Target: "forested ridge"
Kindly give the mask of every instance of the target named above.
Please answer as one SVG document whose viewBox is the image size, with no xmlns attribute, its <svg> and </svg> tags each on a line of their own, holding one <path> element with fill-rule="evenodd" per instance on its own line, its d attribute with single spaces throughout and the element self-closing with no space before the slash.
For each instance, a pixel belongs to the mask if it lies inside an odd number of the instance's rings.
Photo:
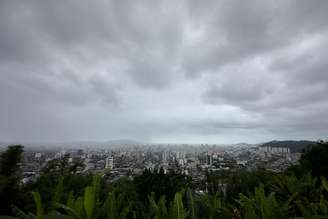
<svg viewBox="0 0 328 219">
<path fill-rule="evenodd" d="M 293 166 L 282 173 L 276 173 L 260 169 L 250 171 L 245 169 L 215 172 L 207 172 L 204 180 L 198 184 L 194 184 L 189 176 L 176 172 L 170 172 L 166 173 L 161 169 L 151 171 L 146 169 L 143 173 L 132 178 L 122 178 L 114 182 L 108 182 L 100 175 L 83 175 L 76 172 L 81 163 L 77 162 L 69 163 L 66 157 L 52 160 L 43 168 L 35 183 L 21 184 L 19 163 L 22 157 L 23 146 L 17 145 L 8 146 L 7 150 L 1 154 L 0 167 L 0 213 L 2 218 L 12 219 L 17 218 L 36 219 L 57 218 L 77 219 L 152 218 L 161 219 L 168 218 L 172 219 L 195 218 L 244 218 L 248 219 L 305 218 L 328 218 L 328 143 L 321 141 L 304 150 L 298 166 Z"/>
</svg>

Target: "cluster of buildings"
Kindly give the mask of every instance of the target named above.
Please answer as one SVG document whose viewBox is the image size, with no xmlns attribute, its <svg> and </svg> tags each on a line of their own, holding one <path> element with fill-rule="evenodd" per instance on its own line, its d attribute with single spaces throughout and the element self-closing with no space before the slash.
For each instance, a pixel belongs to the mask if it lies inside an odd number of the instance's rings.
<svg viewBox="0 0 328 219">
<path fill-rule="evenodd" d="M 115 147 L 109 147 L 106 149 L 91 149 L 49 150 L 27 150 L 24 154 L 22 166 L 24 182 L 35 179 L 39 174 L 42 168 L 51 160 L 65 157 L 69 162 L 79 161 L 82 165 L 78 171 L 81 174 L 93 172 L 101 173 L 110 180 L 114 181 L 124 176 L 132 177 L 137 174 L 139 174 L 145 169 L 156 169 L 163 168 L 164 172 L 171 171 L 177 171 L 185 174 L 191 176 L 194 181 L 197 182 L 203 179 L 206 171 L 234 170 L 240 168 L 254 169 L 259 167 L 278 172 L 284 170 L 290 166 L 297 163 L 300 157 L 300 153 L 291 153 L 289 147 L 263 147 L 259 145 L 240 144 L 234 146 L 204 145 L 142 145 Z"/>
<path fill-rule="evenodd" d="M 242 165 L 247 168 L 251 169 L 258 168 L 263 168 L 272 171 L 276 172 L 280 172 L 284 170 L 293 165 L 297 164 L 302 154 L 298 152 L 291 153 L 290 149 L 287 145 L 283 147 L 273 147 L 263 146 L 265 147 L 259 146 L 244 147 L 230 148 L 229 152 L 237 162 L 237 163 Z"/>
</svg>

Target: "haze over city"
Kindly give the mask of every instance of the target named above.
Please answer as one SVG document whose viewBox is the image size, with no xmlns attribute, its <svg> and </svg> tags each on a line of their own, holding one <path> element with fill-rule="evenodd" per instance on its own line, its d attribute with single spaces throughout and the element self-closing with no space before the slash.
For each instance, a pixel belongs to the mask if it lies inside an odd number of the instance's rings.
<svg viewBox="0 0 328 219">
<path fill-rule="evenodd" d="M 91 1 L 37 1 L 20 1 L 2 0 L 0 4 L 0 141 L 55 142 L 92 140 L 99 141 L 118 139 L 129 139 L 141 142 L 164 143 L 231 143 L 244 142 L 255 143 L 278 139 L 302 139 L 315 140 L 324 138 L 328 130 L 328 61 L 328 1 L 322 1 L 199 1 Z"/>
</svg>

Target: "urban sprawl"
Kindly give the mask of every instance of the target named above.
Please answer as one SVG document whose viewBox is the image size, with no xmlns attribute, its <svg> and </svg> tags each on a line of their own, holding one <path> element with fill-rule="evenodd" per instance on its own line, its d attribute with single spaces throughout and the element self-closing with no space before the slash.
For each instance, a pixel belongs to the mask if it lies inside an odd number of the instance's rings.
<svg viewBox="0 0 328 219">
<path fill-rule="evenodd" d="M 284 147 L 271 147 L 259 145 L 239 144 L 231 146 L 207 145 L 208 144 L 196 145 L 163 145 L 149 145 L 109 146 L 104 149 L 92 149 L 92 147 L 81 149 L 69 149 L 45 150 L 27 149 L 24 153 L 23 161 L 21 165 L 23 177 L 23 183 L 34 181 L 38 176 L 43 167 L 51 160 L 65 158 L 69 162 L 73 162 L 78 161 L 82 164 L 79 168 L 77 172 L 81 174 L 95 173 L 100 174 L 109 181 L 115 181 L 123 176 L 132 177 L 141 173 L 146 169 L 154 170 L 161 169 L 165 172 L 170 171 L 176 171 L 187 175 L 191 177 L 194 183 L 201 182 L 204 178 L 207 171 L 236 170 L 242 168 L 251 169 L 262 168 L 276 172 L 280 172 L 297 163 L 301 155 L 299 152 L 292 153 L 287 145 Z"/>
</svg>

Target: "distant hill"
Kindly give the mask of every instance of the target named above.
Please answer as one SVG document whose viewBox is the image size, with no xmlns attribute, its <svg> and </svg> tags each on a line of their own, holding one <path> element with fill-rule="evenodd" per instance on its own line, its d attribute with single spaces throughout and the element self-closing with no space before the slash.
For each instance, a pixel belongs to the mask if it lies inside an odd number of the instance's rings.
<svg viewBox="0 0 328 219">
<path fill-rule="evenodd" d="M 304 140 L 298 141 L 288 140 L 286 141 L 272 141 L 265 143 L 262 144 L 261 147 L 267 147 L 265 146 L 274 147 L 288 147 L 292 153 L 296 152 L 300 152 L 308 146 L 316 143 L 317 142 Z"/>
</svg>

